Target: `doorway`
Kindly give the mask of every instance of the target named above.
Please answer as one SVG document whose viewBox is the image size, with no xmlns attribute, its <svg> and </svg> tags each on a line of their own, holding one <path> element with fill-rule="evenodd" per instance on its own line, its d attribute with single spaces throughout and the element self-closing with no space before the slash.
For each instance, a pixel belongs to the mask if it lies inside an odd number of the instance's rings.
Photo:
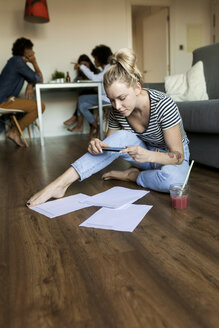
<svg viewBox="0 0 219 328">
<path fill-rule="evenodd" d="M 148 83 L 151 82 L 163 82 L 166 75 L 170 75 L 170 52 L 169 11 L 169 7 L 153 6 L 132 6 L 132 31 L 133 47 L 138 59 L 138 65 L 143 75 L 143 81 Z"/>
</svg>

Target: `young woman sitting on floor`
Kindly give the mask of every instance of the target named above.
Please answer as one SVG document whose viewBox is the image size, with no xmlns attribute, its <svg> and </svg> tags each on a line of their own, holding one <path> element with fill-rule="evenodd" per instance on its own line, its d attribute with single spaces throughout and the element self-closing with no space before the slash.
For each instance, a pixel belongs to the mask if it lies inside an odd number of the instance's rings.
<svg viewBox="0 0 219 328">
<path fill-rule="evenodd" d="M 141 80 L 141 75 L 136 65 L 136 57 L 130 49 L 121 49 L 111 58 L 111 65 L 106 72 L 104 76 L 104 87 L 113 107 L 110 116 L 108 133 L 106 139 L 102 141 L 96 138 L 92 139 L 89 143 L 88 152 L 73 163 L 71 167 L 63 174 L 42 190 L 30 198 L 27 203 L 28 206 L 33 206 L 44 202 L 51 198 L 56 198 L 63 197 L 67 189 L 74 181 L 79 180 L 81 181 L 104 168 L 116 159 L 120 157 L 130 162 L 131 167 L 124 171 L 111 171 L 103 175 L 103 180 L 116 179 L 135 182 L 140 186 L 162 192 L 169 192 L 169 188 L 170 184 L 183 182 L 189 168 L 189 155 L 188 140 L 184 131 L 181 118 L 177 107 L 171 98 L 165 94 L 158 91 L 142 89 Z M 120 152 L 113 152 L 103 151 L 103 148 L 108 146 L 127 147 Z"/>
</svg>

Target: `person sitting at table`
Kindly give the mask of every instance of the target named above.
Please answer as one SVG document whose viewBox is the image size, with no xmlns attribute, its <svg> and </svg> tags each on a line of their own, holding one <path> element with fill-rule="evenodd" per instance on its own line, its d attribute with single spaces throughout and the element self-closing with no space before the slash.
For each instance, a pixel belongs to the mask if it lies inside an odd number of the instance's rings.
<svg viewBox="0 0 219 328">
<path fill-rule="evenodd" d="M 92 50 L 91 54 L 93 57 L 95 66 L 103 69 L 100 73 L 96 74 L 89 69 L 86 65 L 82 64 L 76 64 L 76 66 L 89 80 L 96 81 L 103 81 L 103 76 L 105 72 L 109 66 L 109 58 L 112 54 L 111 50 L 108 46 L 102 45 L 98 45 Z M 98 134 L 99 128 L 94 116 L 89 109 L 94 106 L 98 105 L 98 94 L 87 94 L 85 95 L 80 95 L 78 101 L 78 115 L 82 115 L 86 118 L 90 125 L 90 137 Z M 75 127 L 70 131 L 75 132 L 83 132 L 83 121 L 80 119 Z M 109 104 L 110 102 L 106 95 L 103 85 L 102 86 L 102 104 Z"/>
<path fill-rule="evenodd" d="M 86 80 L 88 79 L 83 72 L 79 69 L 78 64 L 81 65 L 83 64 L 88 68 L 95 74 L 101 73 L 99 69 L 95 67 L 91 60 L 86 54 L 83 54 L 79 56 L 77 63 L 72 63 L 74 64 L 74 68 L 77 72 L 77 74 L 75 78 L 74 77 L 74 82 L 76 82 L 80 80 Z M 83 126 L 83 119 L 84 119 L 83 115 L 81 115 L 79 110 L 78 109 L 78 103 L 77 103 L 75 112 L 74 113 L 71 118 L 70 118 L 64 122 L 64 125 L 69 126 L 74 124 L 75 122 L 77 126 Z M 89 89 L 89 94 L 95 94 L 97 93 L 96 89 Z M 87 94 L 88 91 L 83 89 L 79 93 L 79 95 Z M 69 131 L 73 132 L 75 128 L 68 128 Z"/>
<path fill-rule="evenodd" d="M 23 37 L 18 39 L 13 43 L 12 52 L 13 56 L 8 60 L 0 75 L 0 107 L 7 109 L 22 109 L 26 114 L 18 121 L 22 131 L 33 122 L 37 117 L 37 105 L 35 100 L 32 100 L 34 94 L 33 85 L 38 82 L 43 82 L 43 76 L 36 59 L 32 41 Z M 18 132 L 15 127 L 12 127 L 7 130 L 6 136 L 19 146 L 23 147 L 24 145 Z M 27 85 L 25 93 L 26 99 L 17 98 L 23 86 L 25 80 L 27 81 Z M 29 61 L 33 66 L 32 70 L 27 64 Z M 46 110 L 44 104 L 42 104 L 42 111 Z"/>
<path fill-rule="evenodd" d="M 87 178 L 106 167 L 116 159 L 120 157 L 129 162 L 133 166 L 123 171 L 113 171 L 103 174 L 103 180 L 116 179 L 135 182 L 139 186 L 161 192 L 169 192 L 169 186 L 174 183 L 183 183 L 187 174 L 189 167 L 189 153 L 188 140 L 185 132 L 183 128 L 182 120 L 177 106 L 169 96 L 159 91 L 142 88 L 142 77 L 136 65 L 136 57 L 132 50 L 124 48 L 116 53 L 111 60 L 111 65 L 105 73 L 104 78 L 104 87 L 113 107 L 110 116 L 107 137 L 104 141 L 94 138 L 89 142 L 88 152 L 77 160 L 59 177 L 42 190 L 30 198 L 27 203 L 27 206 L 33 206 L 44 202 L 51 198 L 58 198 L 63 197 L 68 187 L 77 180 L 81 181 Z M 108 146 L 125 147 L 121 152 L 104 151 L 104 147 L 110 147 Z"/>
</svg>

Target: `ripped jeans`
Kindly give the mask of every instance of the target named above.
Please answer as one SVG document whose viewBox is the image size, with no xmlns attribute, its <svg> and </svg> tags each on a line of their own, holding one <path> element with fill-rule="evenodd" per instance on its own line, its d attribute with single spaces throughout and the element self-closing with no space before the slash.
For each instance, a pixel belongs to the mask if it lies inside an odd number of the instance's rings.
<svg viewBox="0 0 219 328">
<path fill-rule="evenodd" d="M 81 181 L 87 178 L 106 167 L 116 159 L 120 157 L 129 162 L 133 166 L 138 168 L 140 172 L 137 178 L 136 183 L 140 186 L 161 192 L 169 192 L 169 186 L 174 183 L 183 183 L 189 168 L 189 158 L 190 154 L 188 145 L 189 141 L 186 138 L 183 142 L 184 154 L 184 161 L 179 165 L 165 165 L 146 162 L 144 163 L 134 161 L 128 153 L 122 154 L 118 152 L 104 152 L 97 155 L 94 155 L 87 153 L 74 162 L 72 165 L 78 173 Z M 158 149 L 154 147 L 148 146 L 139 138 L 133 133 L 123 130 L 119 130 L 112 134 L 103 141 L 109 146 L 124 147 L 133 145 L 136 146 L 138 145 L 151 151 L 169 152 L 168 148 L 164 149 Z"/>
</svg>

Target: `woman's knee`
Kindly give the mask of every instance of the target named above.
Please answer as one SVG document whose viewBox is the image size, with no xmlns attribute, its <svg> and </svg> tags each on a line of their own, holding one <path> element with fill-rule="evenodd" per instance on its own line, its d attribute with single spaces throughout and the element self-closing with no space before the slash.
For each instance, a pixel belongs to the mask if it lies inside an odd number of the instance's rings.
<svg viewBox="0 0 219 328">
<path fill-rule="evenodd" d="M 157 173 L 158 177 L 158 181 L 160 182 L 161 191 L 165 192 L 169 192 L 169 188 L 171 184 L 178 183 L 183 183 L 185 179 L 186 175 L 186 171 L 181 169 L 176 165 L 177 166 L 169 165 L 165 165 L 160 171 L 159 169 Z"/>
<path fill-rule="evenodd" d="M 78 100 L 78 109 L 80 113 L 84 113 L 85 112 L 91 107 L 87 102 L 84 96 L 80 96 Z"/>
<path fill-rule="evenodd" d="M 127 146 L 127 139 L 130 134 L 133 135 L 132 133 L 124 130 L 117 130 L 117 131 L 113 133 L 103 141 L 108 142 L 109 142 L 113 141 L 114 142 L 114 146 L 118 146 L 117 147 L 124 145 L 122 146 Z M 116 144 L 115 144 L 114 140 L 115 141 L 116 139 Z"/>
<path fill-rule="evenodd" d="M 139 175 L 137 179 L 137 184 L 143 187 L 146 187 L 156 191 L 168 193 L 170 185 L 176 183 L 183 183 L 185 179 L 186 175 L 186 170 L 172 165 L 165 165 L 160 169 L 152 170 L 148 170 L 142 171 Z"/>
<path fill-rule="evenodd" d="M 124 139 L 125 137 L 126 141 L 128 137 L 130 137 L 135 138 L 136 136 L 131 132 L 124 130 L 117 130 L 116 132 L 111 135 L 116 135 L 118 139 L 119 138 Z"/>
<path fill-rule="evenodd" d="M 79 95 L 78 101 L 78 105 L 79 109 L 83 108 L 84 106 L 89 108 L 90 107 L 93 105 L 89 104 L 89 99 L 88 95 L 81 95 L 80 97 Z"/>
<path fill-rule="evenodd" d="M 78 104 L 80 104 L 80 103 L 85 101 L 85 96 L 84 95 L 80 95 L 78 98 Z"/>
</svg>

